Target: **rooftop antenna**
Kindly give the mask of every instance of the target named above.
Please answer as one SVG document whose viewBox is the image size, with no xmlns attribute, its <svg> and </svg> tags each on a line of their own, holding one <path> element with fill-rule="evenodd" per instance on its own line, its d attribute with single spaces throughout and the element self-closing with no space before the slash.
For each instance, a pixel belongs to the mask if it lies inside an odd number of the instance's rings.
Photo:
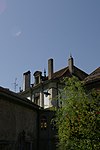
<svg viewBox="0 0 100 150">
<path fill-rule="evenodd" d="M 17 86 L 18 86 L 17 82 L 17 78 L 15 78 L 15 82 L 13 83 L 14 85 L 14 90 L 16 93 Z"/>
<path fill-rule="evenodd" d="M 70 58 L 72 58 L 72 55 L 70 51 Z"/>
</svg>

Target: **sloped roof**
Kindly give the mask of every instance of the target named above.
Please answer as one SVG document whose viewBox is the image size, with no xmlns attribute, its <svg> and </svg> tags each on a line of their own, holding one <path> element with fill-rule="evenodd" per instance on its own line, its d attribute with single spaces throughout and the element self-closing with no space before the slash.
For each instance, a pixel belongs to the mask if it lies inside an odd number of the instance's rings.
<svg viewBox="0 0 100 150">
<path fill-rule="evenodd" d="M 86 84 L 98 81 L 100 82 L 100 67 L 99 67 L 91 73 L 87 78 L 84 79 L 86 80 L 84 80 Z"/>
<path fill-rule="evenodd" d="M 74 67 L 74 73 L 72 73 L 80 79 L 81 80 L 83 80 L 89 75 L 83 71 L 75 66 Z"/>
<path fill-rule="evenodd" d="M 66 72 L 68 77 L 70 74 L 69 75 L 69 71 L 68 67 L 66 67 L 62 69 L 58 71 L 57 70 L 54 74 L 53 72 L 52 79 L 60 78 L 65 75 Z"/>
<path fill-rule="evenodd" d="M 22 104 L 28 107 L 31 107 L 35 109 L 39 109 L 39 106 L 38 106 L 32 102 L 28 100 L 28 99 L 23 97 L 18 94 L 13 92 L 8 89 L 1 87 L 0 88 L 0 98 L 3 97 L 5 97 L 5 99 L 13 102 Z"/>
<path fill-rule="evenodd" d="M 72 75 L 69 70 L 69 67 L 66 67 L 62 69 L 54 73 L 53 72 L 52 79 L 54 79 L 64 77 L 71 77 Z M 80 80 L 82 80 L 88 76 L 88 74 L 78 68 L 74 66 L 73 71 L 74 69 L 73 75 L 77 76 Z"/>
</svg>

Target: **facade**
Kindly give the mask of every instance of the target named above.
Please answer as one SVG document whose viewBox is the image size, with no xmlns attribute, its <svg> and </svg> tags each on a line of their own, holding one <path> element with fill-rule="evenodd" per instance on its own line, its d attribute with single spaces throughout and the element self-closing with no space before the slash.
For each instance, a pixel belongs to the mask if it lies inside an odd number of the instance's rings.
<svg viewBox="0 0 100 150">
<path fill-rule="evenodd" d="M 24 98 L 19 97 L 17 94 L 12 92 L 7 89 L 0 87 L 0 150 L 37 150 L 39 136 L 38 132 L 39 116 L 39 106 L 36 105 Z"/>
<path fill-rule="evenodd" d="M 40 124 L 39 128 L 38 133 L 39 131 L 39 145 L 38 149 L 41 150 L 56 150 L 56 131 L 54 117 L 55 117 L 55 113 L 56 112 L 52 111 L 46 109 L 44 110 L 45 109 L 41 110 L 39 117 L 39 126 Z"/>
<path fill-rule="evenodd" d="M 54 72 L 53 59 L 49 59 L 48 62 L 48 76 L 46 76 L 46 72 L 44 72 L 44 76 L 42 76 L 42 72 L 41 71 L 37 71 L 33 74 L 34 76 L 34 83 L 32 84 L 30 84 L 30 79 L 31 74 L 30 71 L 27 72 L 23 74 L 23 91 L 19 94 L 27 98 L 31 101 L 43 108 L 45 109 L 49 108 L 53 106 L 54 107 L 59 107 L 60 105 L 60 103 L 57 97 L 59 93 L 63 87 L 64 86 L 61 81 L 62 81 L 64 77 L 71 77 L 73 75 L 77 77 L 81 80 L 83 80 L 89 75 L 78 68 L 74 65 L 74 61 L 71 55 L 70 58 L 68 60 L 68 66 L 65 67 L 58 71 Z"/>
<path fill-rule="evenodd" d="M 0 150 L 46 150 L 51 149 L 49 150 L 54 150 L 56 149 L 55 140 L 56 131 L 54 128 L 54 124 L 53 119 L 55 114 L 54 111 L 46 110 L 35 104 L 27 99 L 20 96 L 19 95 L 19 94 L 13 92 L 8 89 L 7 89 L 0 87 Z"/>
<path fill-rule="evenodd" d="M 94 88 L 98 91 L 100 92 L 100 67 L 98 68 L 89 75 L 75 66 L 74 63 L 72 56 L 68 59 L 68 66 L 65 67 L 55 72 L 54 71 L 53 59 L 49 59 L 48 62 L 48 73 L 47 77 L 46 74 L 45 70 L 43 76 L 41 71 L 37 71 L 33 74 L 34 78 L 34 83 L 31 84 L 31 72 L 29 71 L 24 73 L 23 76 L 23 90 L 19 93 L 15 93 L 7 89 L 0 87 L 0 150 L 55 150 L 56 148 L 56 131 L 54 118 L 56 113 L 49 108 L 56 107 L 60 107 L 61 103 L 58 96 L 64 86 L 65 85 L 61 83 L 64 77 L 72 77 L 73 75 L 77 77 L 82 81 L 85 83 L 87 89 L 89 90 Z"/>
</svg>

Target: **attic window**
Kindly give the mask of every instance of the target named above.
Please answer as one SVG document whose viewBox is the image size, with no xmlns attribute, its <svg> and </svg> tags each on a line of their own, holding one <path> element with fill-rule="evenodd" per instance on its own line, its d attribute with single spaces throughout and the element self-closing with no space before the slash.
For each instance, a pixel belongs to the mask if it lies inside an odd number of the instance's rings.
<svg viewBox="0 0 100 150">
<path fill-rule="evenodd" d="M 39 76 L 35 77 L 35 83 L 38 84 L 39 84 Z"/>
<path fill-rule="evenodd" d="M 34 74 L 35 80 L 35 84 L 39 84 L 41 80 L 42 74 L 42 72 L 38 71 L 37 70 Z"/>
</svg>

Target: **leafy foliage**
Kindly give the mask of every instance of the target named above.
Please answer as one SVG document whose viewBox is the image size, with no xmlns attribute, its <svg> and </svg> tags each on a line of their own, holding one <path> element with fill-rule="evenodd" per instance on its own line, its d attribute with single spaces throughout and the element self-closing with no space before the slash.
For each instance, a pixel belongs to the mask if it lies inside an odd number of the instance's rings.
<svg viewBox="0 0 100 150">
<path fill-rule="evenodd" d="M 65 84 L 65 88 L 63 90 L 61 95 L 60 95 L 62 103 L 62 107 L 58 109 L 56 114 L 56 118 L 58 133 L 58 137 L 59 141 L 58 146 L 57 144 L 59 150 L 99 150 L 100 146 L 99 142 L 100 140 L 100 132 L 99 128 L 100 120 L 100 116 L 99 111 L 100 113 L 100 108 L 99 104 L 100 96 L 98 95 L 94 92 L 86 92 L 83 86 L 82 82 L 81 82 L 75 77 L 71 77 L 73 78 L 65 78 L 64 80 Z"/>
</svg>

